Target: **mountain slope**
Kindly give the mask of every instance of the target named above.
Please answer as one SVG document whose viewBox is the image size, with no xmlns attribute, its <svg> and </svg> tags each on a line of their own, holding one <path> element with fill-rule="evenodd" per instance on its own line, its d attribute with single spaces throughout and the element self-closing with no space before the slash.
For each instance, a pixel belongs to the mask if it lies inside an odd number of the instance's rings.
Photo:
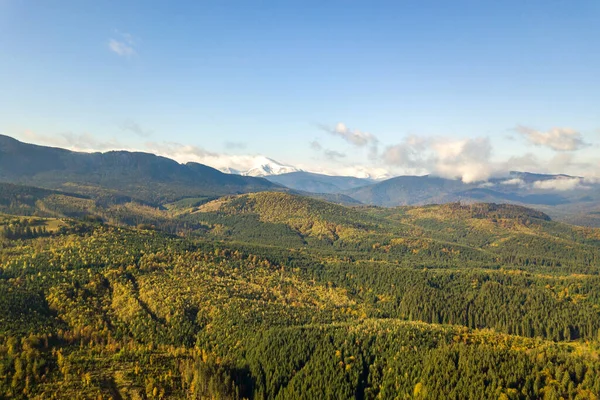
<svg viewBox="0 0 600 400">
<path fill-rule="evenodd" d="M 113 151 L 105 153 L 80 153 L 61 149 L 23 143 L 9 137 L 0 135 L 0 181 L 25 184 L 86 194 L 95 193 L 100 189 L 104 189 L 154 203 L 176 200 L 184 197 L 206 195 L 212 196 L 268 190 L 277 190 L 279 186 L 264 179 L 225 174 L 213 168 L 197 163 L 180 164 L 170 159 L 147 153 L 120 151 Z"/>
<path fill-rule="evenodd" d="M 19 215 L 23 216 L 32 215 L 47 217 L 81 217 L 93 211 L 96 207 L 96 203 L 88 197 L 69 193 L 32 187 L 4 183 L 0 183 L 0 213 Z"/>
<path fill-rule="evenodd" d="M 372 180 L 352 177 L 340 176 L 331 176 L 301 171 L 271 176 L 267 177 L 269 181 L 277 183 L 292 189 L 315 193 L 323 193 L 330 194 L 336 193 L 368 185 L 374 182 Z"/>
<path fill-rule="evenodd" d="M 262 157 L 257 157 L 252 167 L 246 171 L 241 172 L 241 175 L 247 176 L 262 177 L 283 174 L 300 171 L 299 169 L 293 166 L 284 164 L 281 163 L 269 158 L 260 156 Z"/>
<path fill-rule="evenodd" d="M 446 194 L 474 187 L 474 185 L 467 185 L 457 180 L 452 180 L 430 176 L 400 176 L 367 186 L 360 187 L 344 191 L 343 193 L 358 200 L 362 203 L 388 207 L 393 206 L 432 203 L 436 202 L 435 200 Z"/>
<path fill-rule="evenodd" d="M 337 249 L 353 253 L 357 257 L 362 254 L 403 263 L 406 259 L 418 260 L 426 265 L 434 262 L 445 264 L 503 266 L 520 265 L 545 266 L 560 270 L 589 271 L 600 259 L 600 232 L 552 221 L 542 212 L 516 205 L 477 203 L 466 205 L 455 203 L 439 205 L 391 208 L 369 207 L 348 207 L 284 193 L 263 192 L 219 199 L 201 206 L 187 216 L 188 221 L 212 227 L 211 233 L 220 238 L 296 248 L 308 245 L 321 249 Z"/>
<path fill-rule="evenodd" d="M 377 235 L 376 231 L 379 220 L 356 209 L 313 198 L 286 193 L 274 192 L 262 192 L 221 198 L 198 207 L 194 214 L 194 220 L 204 221 L 207 225 L 214 224 L 229 226 L 234 238 L 239 232 L 247 237 L 254 236 L 253 232 L 265 232 L 274 229 L 279 231 L 284 225 L 287 229 L 280 232 L 282 236 L 277 239 L 279 243 L 298 235 L 304 239 L 313 238 L 330 244 L 339 240 L 354 242 L 358 242 L 370 233 Z M 295 233 L 290 237 L 290 231 Z"/>
</svg>

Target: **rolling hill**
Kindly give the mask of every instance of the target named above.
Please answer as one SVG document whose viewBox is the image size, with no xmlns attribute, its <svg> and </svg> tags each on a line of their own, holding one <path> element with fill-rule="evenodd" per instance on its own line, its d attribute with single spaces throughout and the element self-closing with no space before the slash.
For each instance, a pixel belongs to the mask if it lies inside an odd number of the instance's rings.
<svg viewBox="0 0 600 400">
<path fill-rule="evenodd" d="M 600 230 L 555 222 L 542 212 L 519 206 L 476 203 L 383 208 L 370 206 L 347 207 L 289 193 L 265 192 L 227 196 L 217 199 L 183 199 L 162 209 L 133 202 L 109 205 L 68 193 L 6 184 L 0 188 L 0 211 L 35 213 L 53 197 L 77 202 L 97 213 L 122 213 L 122 224 L 135 225 L 135 219 L 149 221 L 136 228 L 83 219 L 0 216 L 0 398 L 208 398 L 241 399 L 322 397 L 375 399 L 412 398 L 593 398 L 600 390 L 599 336 L 600 328 Z"/>
</svg>

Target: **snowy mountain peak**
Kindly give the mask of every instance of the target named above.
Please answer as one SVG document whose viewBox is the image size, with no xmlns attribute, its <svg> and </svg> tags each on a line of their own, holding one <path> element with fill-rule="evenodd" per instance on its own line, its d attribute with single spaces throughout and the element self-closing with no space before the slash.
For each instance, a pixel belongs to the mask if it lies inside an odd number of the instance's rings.
<svg viewBox="0 0 600 400">
<path fill-rule="evenodd" d="M 243 176 L 262 177 L 274 175 L 278 175 L 288 173 L 302 171 L 301 169 L 290 165 L 281 163 L 265 156 L 233 156 L 230 160 L 234 166 L 222 167 L 218 169 L 225 173 L 241 175 Z"/>
<path fill-rule="evenodd" d="M 230 167 L 220 167 L 222 168 L 217 168 L 222 172 L 228 174 L 242 175 L 242 173 L 240 170 Z"/>
<path fill-rule="evenodd" d="M 267 176 L 285 174 L 283 173 L 297 172 L 301 170 L 293 166 L 280 163 L 272 159 L 265 157 L 261 156 L 256 158 L 256 162 L 251 168 L 246 171 L 240 174 L 246 176 L 260 177 Z"/>
<path fill-rule="evenodd" d="M 308 172 L 332 176 L 343 176 L 374 180 L 383 180 L 392 177 L 386 169 L 376 167 L 356 166 L 341 166 L 334 171 L 330 170 L 316 170 L 309 168 L 301 168 L 286 164 L 280 162 L 262 155 L 256 155 L 254 156 L 246 155 L 244 156 L 230 156 L 227 161 L 229 165 L 225 166 L 222 165 L 218 168 L 225 173 L 256 177 L 265 177 L 296 172 Z"/>
</svg>

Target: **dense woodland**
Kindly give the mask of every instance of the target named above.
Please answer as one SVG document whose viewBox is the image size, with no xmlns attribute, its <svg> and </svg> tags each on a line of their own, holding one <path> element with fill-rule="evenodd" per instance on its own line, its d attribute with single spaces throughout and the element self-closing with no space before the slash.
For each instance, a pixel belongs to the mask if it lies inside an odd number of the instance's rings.
<svg viewBox="0 0 600 400">
<path fill-rule="evenodd" d="M 596 399 L 600 392 L 600 230 L 554 223 L 544 213 L 516 206 L 486 204 L 388 208 L 343 206 L 285 193 L 261 193 L 219 198 L 209 197 L 188 198 L 156 206 L 118 196 L 91 197 L 11 185 L 0 191 L 0 325 L 0 398 L 83 398 L 310 399 L 323 398 L 394 399 L 409 398 Z"/>
</svg>

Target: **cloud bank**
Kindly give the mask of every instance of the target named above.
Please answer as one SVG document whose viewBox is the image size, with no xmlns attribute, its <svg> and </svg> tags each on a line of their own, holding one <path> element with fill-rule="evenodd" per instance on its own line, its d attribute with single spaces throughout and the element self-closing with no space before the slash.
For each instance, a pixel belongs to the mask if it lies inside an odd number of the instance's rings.
<svg viewBox="0 0 600 400">
<path fill-rule="evenodd" d="M 581 133 L 571 128 L 553 128 L 545 132 L 540 131 L 527 127 L 519 125 L 514 129 L 527 139 L 532 144 L 538 146 L 546 147 L 556 151 L 566 152 L 571 151 L 575 151 L 583 148 L 589 145 L 583 140 Z"/>
<path fill-rule="evenodd" d="M 583 179 L 576 177 L 565 177 L 563 178 L 559 178 L 548 180 L 543 180 L 537 181 L 533 183 L 533 187 L 537 189 L 544 190 L 563 191 L 567 191 L 577 189 L 584 189 L 588 187 L 583 184 Z"/>
<path fill-rule="evenodd" d="M 491 144 L 488 138 L 458 139 L 410 136 L 401 143 L 386 147 L 383 152 L 382 157 L 386 164 L 423 173 L 429 173 L 451 179 L 460 179 L 466 183 L 484 181 L 498 171 L 499 167 L 490 162 L 492 150 Z"/>
</svg>

